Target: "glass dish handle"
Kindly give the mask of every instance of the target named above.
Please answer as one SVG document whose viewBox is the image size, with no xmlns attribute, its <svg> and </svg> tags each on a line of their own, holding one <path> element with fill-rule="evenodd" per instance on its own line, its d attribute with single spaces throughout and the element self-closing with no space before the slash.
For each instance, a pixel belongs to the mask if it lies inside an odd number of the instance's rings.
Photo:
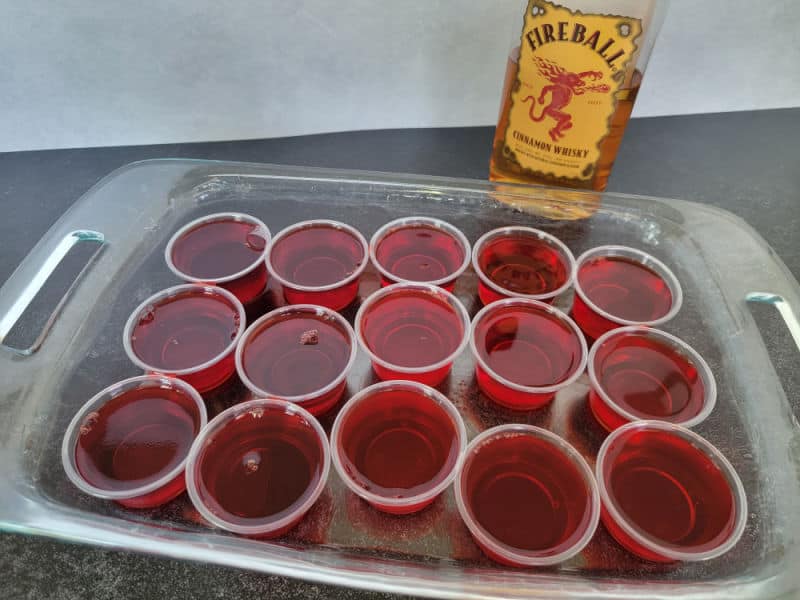
<svg viewBox="0 0 800 600">
<path fill-rule="evenodd" d="M 104 246 L 105 238 L 102 233 L 90 230 L 74 230 L 57 239 L 43 238 L 18 267 L 0 290 L 0 346 L 16 355 L 29 356 L 36 352 L 40 347 L 70 295 L 74 291 L 82 277 Z"/>
</svg>

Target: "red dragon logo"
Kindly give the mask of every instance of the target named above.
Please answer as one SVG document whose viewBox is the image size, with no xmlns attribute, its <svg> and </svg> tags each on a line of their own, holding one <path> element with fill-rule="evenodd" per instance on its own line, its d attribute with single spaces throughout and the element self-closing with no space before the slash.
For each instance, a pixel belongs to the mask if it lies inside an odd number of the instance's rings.
<svg viewBox="0 0 800 600">
<path fill-rule="evenodd" d="M 582 95 L 587 92 L 609 93 L 611 89 L 607 84 L 589 85 L 583 80 L 596 81 L 603 78 L 603 73 L 596 71 L 587 71 L 579 73 L 568 72 L 556 63 L 535 56 L 540 74 L 553 85 L 546 85 L 542 90 L 538 99 L 538 104 L 544 104 L 548 91 L 551 95 L 549 103 L 538 117 L 535 116 L 536 100 L 532 95 L 524 98 L 523 103 L 531 101 L 529 116 L 534 122 L 542 122 L 546 116 L 556 120 L 556 125 L 548 132 L 551 138 L 555 142 L 559 141 L 572 126 L 572 115 L 562 110 L 570 104 L 574 95 Z"/>
</svg>

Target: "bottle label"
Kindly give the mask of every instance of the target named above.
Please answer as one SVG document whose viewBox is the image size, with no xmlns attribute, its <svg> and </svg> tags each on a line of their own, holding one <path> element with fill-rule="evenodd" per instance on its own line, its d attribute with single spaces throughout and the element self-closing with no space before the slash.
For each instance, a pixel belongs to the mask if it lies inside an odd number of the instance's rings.
<svg viewBox="0 0 800 600">
<path fill-rule="evenodd" d="M 563 178 L 584 181 L 593 178 L 600 155 L 601 144 L 609 132 L 620 92 L 642 31 L 642 20 L 631 17 L 597 14 L 586 14 L 568 9 L 546 0 L 530 0 L 526 12 L 520 47 L 517 79 L 512 91 L 503 151 L 507 158 L 535 177 Z"/>
</svg>

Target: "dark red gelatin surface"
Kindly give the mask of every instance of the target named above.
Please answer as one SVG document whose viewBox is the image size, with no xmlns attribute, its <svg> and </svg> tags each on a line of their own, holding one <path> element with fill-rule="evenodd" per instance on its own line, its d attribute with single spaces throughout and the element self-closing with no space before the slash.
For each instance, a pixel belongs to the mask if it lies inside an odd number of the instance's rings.
<svg viewBox="0 0 800 600">
<path fill-rule="evenodd" d="M 647 322 L 659 319 L 668 314 L 672 306 L 673 298 L 669 286 L 659 275 L 646 266 L 634 260 L 623 257 L 599 257 L 585 262 L 580 268 L 577 275 L 579 284 L 587 298 L 598 307 L 616 318 L 634 322 Z"/>
<path fill-rule="evenodd" d="M 604 466 L 603 475 L 609 495 L 624 517 L 639 531 L 659 544 L 685 551 L 700 552 L 717 547 L 730 536 L 735 525 L 735 505 L 731 487 L 722 471 L 703 452 L 686 440 L 670 432 L 646 430 L 629 432 L 610 448 Z M 612 534 L 619 537 L 619 528 L 604 519 Z"/>
<path fill-rule="evenodd" d="M 321 389 L 334 381 L 345 369 L 351 353 L 351 343 L 347 332 L 335 321 L 329 318 L 304 313 L 298 314 L 289 313 L 267 321 L 257 326 L 247 339 L 242 354 L 242 365 L 247 376 L 257 387 L 271 394 L 283 397 L 301 396 Z"/>
<path fill-rule="evenodd" d="M 401 389 L 378 391 L 354 407 L 343 422 L 340 437 L 343 453 L 343 466 L 354 480 L 366 490 L 385 498 L 407 498 L 424 493 L 439 484 L 452 470 L 457 461 L 460 447 L 456 427 L 446 410 L 426 396 L 414 391 Z"/>
<path fill-rule="evenodd" d="M 327 225 L 312 225 L 292 232 L 274 242 L 270 256 L 272 267 L 279 276 L 293 285 L 307 287 L 318 287 L 331 285 L 341 282 L 356 272 L 367 258 L 361 241 L 347 231 Z"/>
<path fill-rule="evenodd" d="M 145 486 L 166 476 L 184 460 L 194 439 L 200 428 L 200 414 L 193 399 L 178 389 L 165 387 L 148 387 L 125 391 L 85 417 L 79 426 L 80 432 L 75 451 L 77 469 L 86 481 L 96 487 L 108 491 L 125 491 Z"/>
<path fill-rule="evenodd" d="M 569 275 L 569 265 L 564 256 L 549 244 L 534 237 L 516 234 L 512 234 L 506 237 L 501 237 L 488 242 L 483 248 L 478 258 L 479 267 L 486 277 L 499 287 L 517 294 L 534 295 L 546 294 L 556 290 L 565 284 Z"/>
<path fill-rule="evenodd" d="M 525 308 L 511 305 L 492 310 L 486 314 L 478 324 L 474 333 L 476 349 L 481 357 L 494 372 L 512 383 L 532 387 L 548 386 L 560 383 L 573 375 L 582 358 L 582 347 L 576 331 L 556 316 L 539 309 Z"/>
<path fill-rule="evenodd" d="M 474 454 L 469 457 L 462 489 L 468 510 L 480 526 L 499 542 L 518 550 L 537 551 L 551 550 L 555 553 L 575 543 L 585 530 L 591 516 L 590 491 L 578 467 L 557 447 L 550 442 L 530 435 L 512 433 L 490 439 Z"/>
<path fill-rule="evenodd" d="M 132 330 L 130 340 L 133 351 L 139 359 L 156 370 L 169 373 L 198 366 L 218 357 L 232 343 L 242 325 L 237 309 L 224 298 L 212 292 L 189 290 L 146 308 L 139 316 Z"/>
<path fill-rule="evenodd" d="M 417 224 L 403 227 L 390 231 L 378 244 L 374 253 L 379 263 L 396 278 L 416 282 L 425 282 L 443 279 L 455 274 L 464 262 L 465 250 L 460 241 L 449 233 L 439 228 L 423 224 Z"/>
<path fill-rule="evenodd" d="M 642 335 L 631 334 L 612 338 L 598 348 L 595 360 L 595 372 L 602 389 L 621 408 L 642 419 L 653 418 L 674 422 L 684 422 L 700 413 L 704 405 L 705 387 L 696 367 L 683 355 L 662 341 Z"/>
<path fill-rule="evenodd" d="M 171 258 L 176 268 L 194 279 L 215 279 L 233 275 L 253 265 L 263 253 L 267 240 L 264 233 L 251 223 L 228 219 L 201 224 L 180 236 L 173 244 Z"/>
<path fill-rule="evenodd" d="M 210 438 L 200 458 L 199 467 L 200 492 L 210 510 L 228 521 L 241 525 L 251 525 L 266 518 L 279 518 L 297 508 L 311 495 L 322 474 L 324 463 L 323 448 L 314 428 L 303 416 L 269 408 L 255 408 L 240 415 Z"/>
<path fill-rule="evenodd" d="M 464 329 L 461 317 L 445 300 L 430 293 L 412 290 L 398 290 L 378 300 L 365 311 L 361 324 L 363 339 L 372 352 L 381 359 L 397 367 L 416 368 L 433 365 L 445 359 L 457 350 L 463 339 Z"/>
</svg>

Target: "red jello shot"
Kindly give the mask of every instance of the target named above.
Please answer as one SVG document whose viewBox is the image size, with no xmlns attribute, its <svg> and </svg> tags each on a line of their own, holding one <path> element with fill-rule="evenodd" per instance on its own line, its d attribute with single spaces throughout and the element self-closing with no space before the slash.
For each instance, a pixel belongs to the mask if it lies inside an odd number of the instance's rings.
<svg viewBox="0 0 800 600">
<path fill-rule="evenodd" d="M 331 444 L 334 468 L 349 489 L 380 511 L 395 514 L 408 514 L 416 512 L 429 505 L 448 487 L 455 477 L 460 460 L 466 446 L 466 430 L 458 410 L 444 395 L 429 387 L 410 381 L 386 381 L 366 388 L 351 398 L 338 414 L 331 432 Z"/>
<path fill-rule="evenodd" d="M 478 293 L 483 304 L 487 305 L 498 300 L 511 297 L 531 299 L 551 303 L 571 285 L 575 268 L 575 258 L 567 246 L 553 235 L 530 227 L 510 226 L 493 230 L 483 235 L 474 245 L 472 256 L 473 267 L 479 279 Z"/>
<path fill-rule="evenodd" d="M 546 566 L 558 564 L 578 554 L 589 543 L 595 532 L 600 518 L 600 501 L 597 486 L 592 471 L 582 456 L 564 440 L 551 432 L 534 426 L 509 424 L 489 429 L 477 436 L 468 446 L 454 488 L 459 513 L 479 547 L 492 559 L 503 564 L 518 567 Z"/>
<path fill-rule="evenodd" d="M 262 295 L 266 288 L 268 277 L 266 265 L 266 255 L 271 236 L 268 227 L 257 218 L 242 213 L 226 212 L 208 215 L 197 219 L 183 226 L 170 239 L 165 250 L 165 259 L 168 266 L 179 278 L 192 283 L 204 283 L 218 285 L 230 291 L 245 305 Z"/>
<path fill-rule="evenodd" d="M 657 326 L 673 318 L 681 308 L 683 295 L 679 281 L 664 263 L 646 253 L 636 249 L 622 246 L 602 246 L 587 251 L 578 258 L 575 281 L 575 293 L 572 316 L 589 338 L 596 339 L 606 332 L 619 327 L 634 325 Z"/>
<path fill-rule="evenodd" d="M 314 220 L 297 223 L 281 231 L 275 237 L 267 254 L 267 263 L 270 274 L 282 285 L 284 297 L 289 304 L 314 304 L 340 311 L 357 298 L 360 278 L 368 263 L 368 244 L 363 235 L 353 227 L 336 221 L 326 220 Z"/>
<path fill-rule="evenodd" d="M 493 401 L 505 407 L 517 410 L 532 410 L 543 406 L 550 402 L 558 391 L 576 381 L 583 374 L 587 359 L 587 344 L 578 327 L 566 314 L 546 303 L 520 298 L 512 298 L 488 304 L 473 318 L 470 345 L 476 361 L 475 372 L 479 389 Z"/>
<path fill-rule="evenodd" d="M 731 464 L 713 445 L 692 431 L 678 425 L 659 421 L 638 421 L 622 426 L 610 434 L 601 447 L 596 460 L 596 472 L 602 505 L 602 521 L 617 542 L 635 555 L 652 562 L 702 561 L 721 556 L 737 543 L 745 529 L 747 518 L 747 500 L 741 481 Z"/>
<path fill-rule="evenodd" d="M 316 305 L 289 305 L 275 310 L 263 316 L 247 329 L 236 350 L 236 368 L 242 382 L 258 397 L 276 397 L 301 405 L 312 414 L 321 415 L 336 405 L 346 388 L 346 378 L 355 361 L 357 350 L 354 332 L 348 322 L 335 311 Z"/>
<path fill-rule="evenodd" d="M 591 384 L 589 405 L 595 417 L 604 428 L 611 431 L 631 421 L 644 420 L 659 420 L 690 427 L 696 426 L 707 418 L 715 406 L 717 393 L 715 380 L 708 364 L 693 348 L 678 338 L 660 330 L 641 326 L 630 326 L 610 331 L 596 340 L 589 354 L 588 371 Z"/>
<path fill-rule="evenodd" d="M 256 399 L 236 405 L 219 414 L 205 427 L 192 446 L 186 468 L 186 485 L 191 501 L 203 518 L 216 527 L 244 536 L 259 538 L 274 538 L 282 535 L 298 524 L 319 497 L 326 484 L 330 468 L 330 450 L 325 432 L 315 418 L 303 408 L 279 399 Z"/>
<path fill-rule="evenodd" d="M 384 287 L 370 295 L 362 304 L 355 318 L 356 334 L 361 346 L 370 357 L 375 374 L 383 380 L 403 379 L 434 386 L 442 382 L 449 374 L 454 360 L 464 349 L 469 340 L 470 324 L 468 313 L 459 300 L 449 292 L 435 285 L 419 283 L 400 283 Z"/>
<path fill-rule="evenodd" d="M 167 503 L 185 491 L 184 470 L 192 443 L 207 421 L 206 408 L 198 392 L 182 381 L 158 376 L 144 375 L 121 381 L 99 392 L 80 409 L 67 428 L 62 447 L 62 463 L 68 477 L 82 492 L 99 498 L 112 500 L 129 508 L 150 508 Z"/>
<path fill-rule="evenodd" d="M 381 275 L 381 282 L 383 286 L 395 283 L 422 282 L 440 286 L 449 291 L 453 291 L 456 281 L 468 266 L 470 261 L 470 245 L 464 234 L 451 224 L 436 218 L 416 216 L 394 220 L 384 225 L 375 233 L 370 242 L 370 258 Z"/>
<path fill-rule="evenodd" d="M 123 339 L 124 348 L 131 361 L 146 372 L 180 378 L 202 393 L 217 387 L 229 379 L 235 370 L 234 353 L 238 342 L 245 330 L 245 313 L 243 305 L 231 292 L 213 285 L 186 284 L 166 289 L 148 298 L 133 311 L 124 328 Z"/>
</svg>

